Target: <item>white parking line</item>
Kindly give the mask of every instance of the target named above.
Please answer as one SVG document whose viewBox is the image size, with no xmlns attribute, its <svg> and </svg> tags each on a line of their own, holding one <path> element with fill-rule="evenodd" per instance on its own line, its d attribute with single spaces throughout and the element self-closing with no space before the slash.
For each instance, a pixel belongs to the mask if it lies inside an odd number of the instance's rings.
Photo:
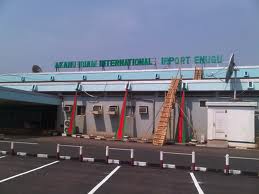
<svg viewBox="0 0 259 194">
<path fill-rule="evenodd" d="M 119 166 L 118 166 L 109 174 L 98 184 L 87 194 L 94 194 L 98 189 L 99 188 L 103 185 L 101 184 L 104 184 L 117 170 L 121 167 Z"/>
<path fill-rule="evenodd" d="M 0 159 L 7 157 L 5 156 L 0 156 Z"/>
<path fill-rule="evenodd" d="M 39 143 L 30 142 L 26 142 L 14 141 L 5 141 L 1 140 L 0 143 L 9 143 L 13 142 L 17 144 L 24 144 L 35 145 Z"/>
<path fill-rule="evenodd" d="M 197 189 L 199 194 L 204 194 L 204 193 L 199 184 L 196 178 L 192 172 L 190 172 L 190 174 L 195 186 L 196 186 L 196 190 Z"/>
<path fill-rule="evenodd" d="M 36 171 L 51 165 L 58 163 L 60 161 L 55 161 L 47 164 L 34 169 L 21 173 L 7 178 L 0 180 L 0 183 L 2 183 L 15 178 L 26 174 L 30 173 L 34 171 Z"/>
</svg>

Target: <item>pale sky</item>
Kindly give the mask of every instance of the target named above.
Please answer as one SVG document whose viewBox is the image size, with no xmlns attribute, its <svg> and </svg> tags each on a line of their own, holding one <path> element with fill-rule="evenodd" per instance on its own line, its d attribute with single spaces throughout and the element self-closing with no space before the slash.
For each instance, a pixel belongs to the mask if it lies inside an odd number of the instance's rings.
<svg viewBox="0 0 259 194">
<path fill-rule="evenodd" d="M 30 0 L 0 0 L 0 73 L 21 72 L 31 72 L 31 66 L 38 63 L 44 71 L 54 71 L 54 65 L 55 61 L 128 58 L 148 57 L 179 56 L 211 55 L 222 54 L 226 60 L 231 53 L 235 52 L 238 65 L 259 65 L 259 0 L 156 0 Z"/>
</svg>

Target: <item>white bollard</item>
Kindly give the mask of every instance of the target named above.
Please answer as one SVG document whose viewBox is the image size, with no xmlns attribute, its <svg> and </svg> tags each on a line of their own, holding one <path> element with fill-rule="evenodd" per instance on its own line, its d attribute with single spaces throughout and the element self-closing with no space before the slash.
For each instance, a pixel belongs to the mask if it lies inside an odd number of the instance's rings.
<svg viewBox="0 0 259 194">
<path fill-rule="evenodd" d="M 195 162 L 195 153 L 196 152 L 192 151 L 192 163 L 191 170 L 194 171 L 195 171 L 195 165 L 196 167 Z"/>
<path fill-rule="evenodd" d="M 80 146 L 79 151 L 79 159 L 82 163 L 83 161 L 83 148 L 84 147 Z"/>
<path fill-rule="evenodd" d="M 106 146 L 106 161 L 108 165 L 109 155 L 109 146 Z"/>
<path fill-rule="evenodd" d="M 134 149 L 131 149 L 130 151 L 131 165 L 134 166 Z"/>
<path fill-rule="evenodd" d="M 160 151 L 160 167 L 163 168 L 163 151 Z"/>
<path fill-rule="evenodd" d="M 15 155 L 14 148 L 14 142 L 11 142 L 11 154 L 14 155 Z"/>
<path fill-rule="evenodd" d="M 60 159 L 60 144 L 57 144 L 57 159 Z"/>
<path fill-rule="evenodd" d="M 229 162 L 229 154 L 226 154 L 225 159 L 225 174 L 227 174 L 228 176 L 230 167 Z"/>
</svg>

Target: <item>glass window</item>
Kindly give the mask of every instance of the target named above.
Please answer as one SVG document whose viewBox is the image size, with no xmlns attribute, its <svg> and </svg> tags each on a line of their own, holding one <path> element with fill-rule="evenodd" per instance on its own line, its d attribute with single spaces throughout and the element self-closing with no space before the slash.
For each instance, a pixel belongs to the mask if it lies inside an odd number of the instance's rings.
<svg viewBox="0 0 259 194">
<path fill-rule="evenodd" d="M 200 103 L 200 107 L 206 107 L 206 100 L 201 100 Z"/>
<path fill-rule="evenodd" d="M 85 106 L 77 106 L 77 115 L 85 115 Z"/>
</svg>

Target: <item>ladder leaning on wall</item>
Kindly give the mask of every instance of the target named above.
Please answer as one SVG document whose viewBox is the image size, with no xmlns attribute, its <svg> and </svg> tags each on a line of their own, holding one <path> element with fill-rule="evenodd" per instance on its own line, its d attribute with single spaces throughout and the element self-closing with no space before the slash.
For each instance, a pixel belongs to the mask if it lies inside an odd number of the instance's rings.
<svg viewBox="0 0 259 194">
<path fill-rule="evenodd" d="M 171 116 L 171 111 L 174 107 L 175 109 L 176 94 L 178 87 L 179 84 L 181 80 L 179 79 L 172 79 L 170 85 L 169 89 L 165 98 L 165 100 L 162 106 L 162 109 L 160 115 L 159 122 L 154 134 L 153 139 L 153 145 L 156 145 L 163 146 L 166 140 L 166 136 L 170 118 Z"/>
</svg>

